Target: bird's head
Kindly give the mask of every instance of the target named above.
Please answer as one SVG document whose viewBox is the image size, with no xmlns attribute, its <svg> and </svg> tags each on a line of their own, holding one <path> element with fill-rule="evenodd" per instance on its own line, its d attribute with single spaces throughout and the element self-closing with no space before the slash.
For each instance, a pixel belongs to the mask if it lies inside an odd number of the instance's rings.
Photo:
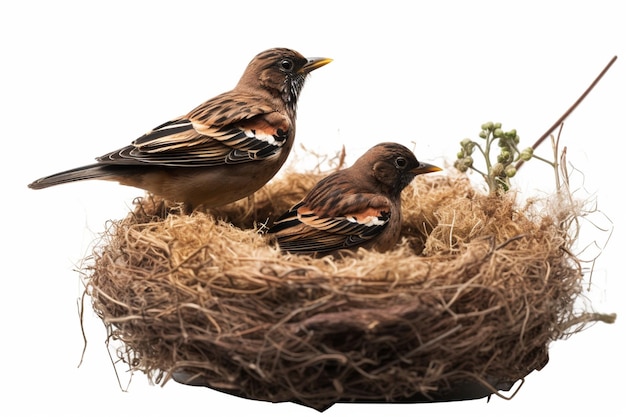
<svg viewBox="0 0 626 417">
<path fill-rule="evenodd" d="M 278 97 L 284 102 L 289 110 L 295 113 L 298 97 L 303 87 L 307 76 L 310 72 L 331 62 L 331 58 L 307 58 L 295 51 L 285 48 L 273 48 L 260 53 L 253 58 L 246 69 L 239 83 L 238 87 L 258 88 L 260 86 L 273 96 Z"/>
<path fill-rule="evenodd" d="M 433 172 L 441 171 L 442 169 L 436 166 L 418 161 L 413 152 L 401 144 L 389 142 L 378 144 L 365 153 L 355 164 L 363 165 L 368 167 L 373 179 L 380 187 L 383 191 L 391 196 L 399 196 L 403 189 L 418 175 Z"/>
</svg>

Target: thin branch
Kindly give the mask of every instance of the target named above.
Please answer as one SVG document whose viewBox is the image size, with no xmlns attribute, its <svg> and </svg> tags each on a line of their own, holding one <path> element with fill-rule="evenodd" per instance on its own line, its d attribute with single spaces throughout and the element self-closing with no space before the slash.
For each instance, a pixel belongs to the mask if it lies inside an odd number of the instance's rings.
<svg viewBox="0 0 626 417">
<path fill-rule="evenodd" d="M 578 106 L 586 97 L 606 73 L 616 60 L 618 56 L 614 56 L 601 72 L 596 78 L 584 92 L 576 101 L 546 132 L 532 145 L 532 149 L 535 150 L 557 127 L 563 123 L 566 119 Z M 520 159 L 517 163 L 515 167 L 518 171 L 525 161 Z"/>
</svg>

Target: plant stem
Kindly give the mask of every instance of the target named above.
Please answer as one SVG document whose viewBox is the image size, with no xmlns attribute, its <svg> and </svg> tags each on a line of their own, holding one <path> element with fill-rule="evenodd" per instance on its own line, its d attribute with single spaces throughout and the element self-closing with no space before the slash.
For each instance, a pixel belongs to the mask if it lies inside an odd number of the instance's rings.
<svg viewBox="0 0 626 417">
<path fill-rule="evenodd" d="M 553 167 L 556 165 L 555 163 L 546 159 L 533 154 L 533 156 L 532 157 L 548 164 Z"/>
<path fill-rule="evenodd" d="M 488 186 L 490 193 L 495 193 L 497 185 L 494 179 L 491 161 L 489 156 L 491 152 L 491 146 L 493 139 L 493 130 L 489 130 L 489 132 L 487 135 L 485 148 L 486 160 L 487 180 Z"/>
</svg>

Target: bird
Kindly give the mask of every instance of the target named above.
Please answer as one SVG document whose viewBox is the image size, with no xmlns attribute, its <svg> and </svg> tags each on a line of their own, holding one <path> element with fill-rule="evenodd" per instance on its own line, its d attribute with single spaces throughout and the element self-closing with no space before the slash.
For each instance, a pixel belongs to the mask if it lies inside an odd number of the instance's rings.
<svg viewBox="0 0 626 417">
<path fill-rule="evenodd" d="M 331 62 L 330 58 L 314 57 L 306 58 L 298 52 L 288 48 L 272 48 L 257 54 L 250 62 L 235 87 L 204 102 L 185 115 L 162 124 L 136 139 L 129 145 L 96 158 L 96 163 L 68 170 L 41 178 L 28 185 L 30 189 L 41 189 L 60 184 L 93 179 L 116 181 L 123 185 L 137 187 L 170 201 L 183 203 L 186 212 L 191 212 L 198 207 L 212 208 L 228 204 L 251 195 L 274 177 L 286 160 L 292 148 L 296 131 L 296 116 L 298 97 L 310 72 Z"/>
<path fill-rule="evenodd" d="M 321 180 L 308 192 L 304 198 L 276 219 L 267 232 L 283 252 L 321 255 L 337 253 L 345 249 L 354 250 L 361 247 L 382 252 L 389 250 L 399 241 L 402 221 L 401 202 L 401 192 L 418 175 L 443 170 L 437 166 L 418 161 L 413 152 L 403 145 L 393 142 L 384 142 L 376 145 L 359 157 L 352 166 L 332 173 Z"/>
</svg>

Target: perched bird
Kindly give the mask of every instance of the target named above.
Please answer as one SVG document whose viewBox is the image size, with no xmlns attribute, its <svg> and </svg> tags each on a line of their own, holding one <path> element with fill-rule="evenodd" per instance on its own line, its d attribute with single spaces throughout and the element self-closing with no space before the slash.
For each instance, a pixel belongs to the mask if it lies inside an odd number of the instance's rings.
<svg viewBox="0 0 626 417">
<path fill-rule="evenodd" d="M 310 253 L 323 254 L 343 249 L 370 248 L 382 252 L 391 249 L 400 239 L 402 217 L 401 210 L 401 191 L 418 175 L 431 172 L 442 171 L 439 167 L 425 163 L 420 163 L 409 149 L 397 143 L 381 143 L 370 149 L 350 167 L 331 174 L 318 182 L 302 200 L 277 219 L 269 230 L 282 250 L 294 253 Z"/>
<path fill-rule="evenodd" d="M 308 74 L 332 61 L 328 58 L 306 58 L 296 51 L 283 48 L 273 48 L 260 53 L 252 59 L 235 88 L 208 100 L 180 118 L 164 123 L 135 140 L 130 145 L 97 158 L 96 163 L 62 172 L 33 181 L 28 188 L 40 189 L 64 183 L 92 179 L 117 181 L 121 184 L 141 188 L 168 200 L 185 203 L 187 212 L 199 206 L 214 207 L 230 203 L 254 193 L 275 175 L 287 158 L 294 142 L 297 101 Z"/>
</svg>

